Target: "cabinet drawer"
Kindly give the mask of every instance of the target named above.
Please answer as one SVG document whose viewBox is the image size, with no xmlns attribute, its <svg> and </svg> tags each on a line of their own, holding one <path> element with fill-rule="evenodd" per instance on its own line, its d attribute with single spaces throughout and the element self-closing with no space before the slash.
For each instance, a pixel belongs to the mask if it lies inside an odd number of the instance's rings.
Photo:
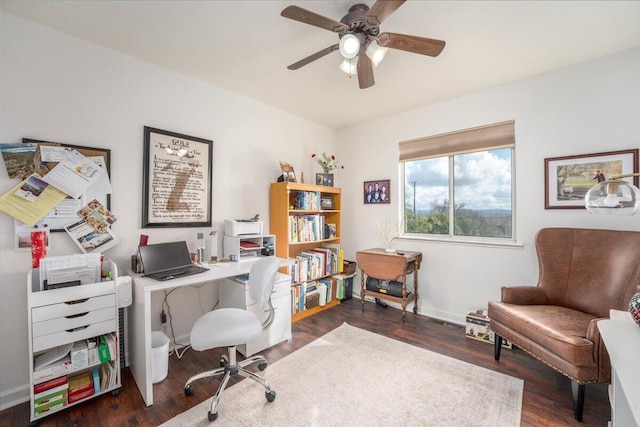
<svg viewBox="0 0 640 427">
<path fill-rule="evenodd" d="M 86 298 L 53 304 L 32 308 L 32 321 L 33 323 L 75 315 L 105 308 L 110 308 L 114 309 L 116 302 L 115 294 L 109 294 L 96 297 Z"/>
<path fill-rule="evenodd" d="M 272 304 L 275 304 L 272 300 L 283 296 L 290 295 L 291 289 L 290 280 L 286 280 L 278 281 L 274 284 L 274 287 L 271 294 Z M 246 304 L 247 306 L 256 304 L 255 302 L 251 297 L 249 293 L 248 286 L 246 292 Z"/>
<path fill-rule="evenodd" d="M 32 308 L 81 299 L 86 298 L 109 294 L 115 294 L 115 281 L 111 281 L 75 286 L 64 288 L 35 292 L 30 292 L 31 300 L 31 306 Z"/>
<path fill-rule="evenodd" d="M 238 350 L 244 355 L 248 357 L 265 349 L 287 340 L 291 340 L 291 316 L 290 311 L 291 307 L 290 298 L 290 293 L 288 295 L 272 299 L 272 303 L 275 311 L 275 317 L 273 323 L 267 330 L 263 331 L 259 337 L 245 345 L 238 346 Z M 253 304 L 246 309 L 255 314 L 263 321 L 268 317 L 268 309 L 259 314 L 255 304 Z"/>
<path fill-rule="evenodd" d="M 96 323 L 112 320 L 116 318 L 115 308 L 111 307 L 81 313 L 73 316 L 61 317 L 41 322 L 33 323 L 33 328 L 32 333 L 34 338 L 58 332 L 61 332 L 90 325 Z"/>
<path fill-rule="evenodd" d="M 117 330 L 117 322 L 116 318 L 111 320 L 92 324 L 85 328 L 74 331 L 63 331 L 46 335 L 41 337 L 33 338 L 33 353 L 54 347 L 93 337 L 115 331 Z"/>
</svg>

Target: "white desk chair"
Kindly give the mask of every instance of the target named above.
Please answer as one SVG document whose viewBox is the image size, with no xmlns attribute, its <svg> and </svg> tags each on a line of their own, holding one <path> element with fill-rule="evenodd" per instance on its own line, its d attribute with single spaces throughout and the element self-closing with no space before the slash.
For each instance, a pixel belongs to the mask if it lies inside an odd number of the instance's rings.
<svg viewBox="0 0 640 427">
<path fill-rule="evenodd" d="M 265 389 L 265 394 L 267 401 L 272 402 L 277 395 L 270 387 L 266 380 L 252 372 L 243 368 L 249 365 L 259 361 L 258 369 L 262 371 L 267 368 L 267 361 L 263 356 L 258 355 L 236 362 L 236 346 L 250 341 L 256 338 L 272 324 L 274 317 L 274 310 L 270 299 L 280 261 L 277 257 L 265 257 L 260 259 L 251 267 L 248 281 L 249 293 L 261 313 L 267 306 L 270 314 L 263 323 L 252 313 L 243 309 L 233 308 L 226 308 L 214 310 L 200 317 L 193 326 L 191 333 L 191 345 L 194 350 L 201 351 L 219 347 L 228 347 L 228 356 L 223 356 L 220 368 L 200 373 L 189 378 L 184 387 L 186 396 L 193 394 L 193 382 L 199 379 L 224 374 L 222 381 L 212 400 L 211 409 L 208 415 L 209 421 L 213 421 L 218 417 L 217 406 L 221 393 L 225 388 L 231 375 L 237 374 L 260 383 Z"/>
</svg>

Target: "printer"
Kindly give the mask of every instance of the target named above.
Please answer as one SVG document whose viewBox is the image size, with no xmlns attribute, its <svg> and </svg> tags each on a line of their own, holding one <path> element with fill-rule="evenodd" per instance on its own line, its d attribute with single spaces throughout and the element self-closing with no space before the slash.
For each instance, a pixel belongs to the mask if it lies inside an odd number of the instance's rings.
<svg viewBox="0 0 640 427">
<path fill-rule="evenodd" d="M 253 235 L 253 234 L 258 235 L 262 234 L 263 228 L 263 222 L 260 220 L 225 220 L 225 235 L 230 236 Z"/>
</svg>

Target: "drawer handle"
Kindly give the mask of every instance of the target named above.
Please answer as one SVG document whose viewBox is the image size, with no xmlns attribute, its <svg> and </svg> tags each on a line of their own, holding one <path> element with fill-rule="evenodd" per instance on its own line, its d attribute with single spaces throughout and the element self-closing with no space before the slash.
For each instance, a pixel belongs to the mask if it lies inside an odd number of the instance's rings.
<svg viewBox="0 0 640 427">
<path fill-rule="evenodd" d="M 79 317 L 85 316 L 90 313 L 88 312 L 83 312 L 85 313 L 80 313 L 68 316 L 64 316 L 66 317 L 64 318 L 71 319 Z"/>
<path fill-rule="evenodd" d="M 82 299 L 70 301 L 65 302 L 65 304 L 70 305 L 83 303 L 88 301 L 89 299 L 90 298 L 86 298 Z"/>
<path fill-rule="evenodd" d="M 91 325 L 86 325 L 85 326 L 77 327 L 72 329 L 68 329 L 65 331 L 71 333 L 76 332 L 82 330 L 83 330 L 89 327 Z"/>
</svg>

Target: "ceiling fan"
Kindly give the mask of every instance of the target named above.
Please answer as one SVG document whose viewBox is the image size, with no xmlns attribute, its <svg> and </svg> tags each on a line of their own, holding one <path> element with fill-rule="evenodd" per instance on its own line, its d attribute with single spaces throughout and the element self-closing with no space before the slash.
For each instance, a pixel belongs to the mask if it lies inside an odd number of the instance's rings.
<svg viewBox="0 0 640 427">
<path fill-rule="evenodd" d="M 338 33 L 340 42 L 319 51 L 287 67 L 291 70 L 296 70 L 338 49 L 344 58 L 340 68 L 350 75 L 357 74 L 360 88 L 364 89 L 374 85 L 373 66 L 378 64 L 389 48 L 435 57 L 439 55 L 444 48 L 446 42 L 439 40 L 387 32 L 380 33 L 380 24 L 400 7 L 407 0 L 377 0 L 370 9 L 366 4 L 356 4 L 351 7 L 348 12 L 339 22 L 296 6 L 288 6 L 281 12 L 281 16 Z"/>
</svg>

